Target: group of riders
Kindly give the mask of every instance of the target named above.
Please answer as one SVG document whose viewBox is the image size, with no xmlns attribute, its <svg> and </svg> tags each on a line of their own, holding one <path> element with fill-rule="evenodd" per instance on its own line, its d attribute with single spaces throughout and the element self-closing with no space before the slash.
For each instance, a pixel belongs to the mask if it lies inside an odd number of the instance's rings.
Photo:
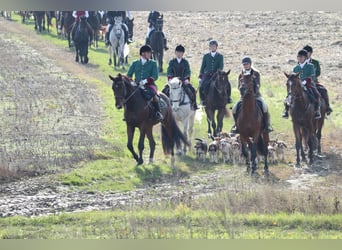
<svg viewBox="0 0 342 250">
<path fill-rule="evenodd" d="M 135 81 L 145 93 L 145 96 L 152 100 L 152 104 L 155 110 L 155 119 L 159 121 L 163 121 L 163 116 L 160 110 L 157 87 L 155 82 L 158 78 L 158 72 L 157 63 L 152 59 L 152 49 L 149 43 L 149 36 L 154 29 L 156 20 L 162 15 L 157 11 L 150 11 L 148 18 L 149 25 L 146 37 L 146 44 L 140 48 L 140 58 L 132 63 L 128 71 L 127 76 L 131 78 L 135 75 Z M 321 72 L 319 61 L 312 58 L 313 48 L 309 44 L 298 52 L 297 56 L 298 64 L 294 67 L 293 72 L 296 73 L 300 72 L 299 76 L 302 82 L 303 87 L 308 93 L 309 97 L 315 108 L 315 119 L 321 118 L 320 107 L 320 96 L 324 99 L 327 105 L 326 115 L 328 115 L 332 112 L 327 91 L 325 87 L 319 83 L 318 78 Z M 209 52 L 204 54 L 200 70 L 199 79 L 199 93 L 201 105 L 205 107 L 206 103 L 205 98 L 209 88 L 213 75 L 219 70 L 223 70 L 224 62 L 224 58 L 222 54 L 217 51 L 219 43 L 215 40 L 209 40 Z M 183 45 L 178 45 L 175 49 L 175 57 L 169 61 L 167 72 L 168 81 L 174 77 L 178 77 L 182 83 L 182 86 L 191 101 L 191 108 L 194 110 L 199 109 L 196 100 L 196 90 L 192 85 L 190 80 L 191 74 L 190 65 L 187 59 L 184 58 L 185 49 Z M 248 75 L 253 75 L 253 80 L 254 92 L 256 99 L 260 102 L 263 113 L 265 128 L 268 132 L 274 131 L 270 124 L 270 117 L 267 105 L 261 95 L 260 90 L 261 85 L 260 78 L 260 73 L 252 65 L 252 59 L 247 56 L 242 59 L 242 71 L 238 77 L 238 88 L 240 89 L 243 76 Z M 126 42 L 131 44 L 133 33 L 133 18 L 129 11 L 107 11 L 107 18 L 108 25 L 105 40 L 109 45 L 109 34 L 114 23 L 115 17 L 122 17 L 123 22 L 122 26 L 125 32 Z M 235 124 L 237 117 L 241 101 L 241 97 L 234 105 L 232 109 Z M 281 117 L 288 118 L 289 103 L 290 95 L 288 94 L 284 102 L 285 110 Z M 87 16 L 87 12 L 74 11 L 76 22 L 83 15 Z M 228 88 L 227 98 L 226 103 L 232 103 L 230 88 Z M 166 84 L 162 92 L 169 96 L 169 86 Z M 165 36 L 163 33 L 164 43 L 164 50 L 168 49 Z M 237 133 L 238 128 L 234 125 L 231 131 Z"/>
</svg>

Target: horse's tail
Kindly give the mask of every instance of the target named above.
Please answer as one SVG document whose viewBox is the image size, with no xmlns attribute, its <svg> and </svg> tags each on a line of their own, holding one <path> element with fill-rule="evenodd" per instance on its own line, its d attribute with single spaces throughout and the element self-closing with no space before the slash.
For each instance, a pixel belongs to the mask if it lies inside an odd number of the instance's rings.
<svg viewBox="0 0 342 250">
<path fill-rule="evenodd" d="M 182 142 L 188 146 L 189 146 L 189 143 L 184 135 L 179 128 L 172 114 L 173 113 L 169 113 L 162 123 L 161 129 L 162 133 L 162 142 L 164 154 L 168 154 L 173 151 L 174 145 L 175 145 L 180 148 L 181 142 Z"/>
<path fill-rule="evenodd" d="M 257 151 L 260 153 L 258 154 L 265 155 L 269 152 L 265 151 L 267 150 L 267 146 L 265 147 L 264 143 L 264 139 L 262 135 L 260 135 L 258 140 L 257 147 Z"/>
</svg>

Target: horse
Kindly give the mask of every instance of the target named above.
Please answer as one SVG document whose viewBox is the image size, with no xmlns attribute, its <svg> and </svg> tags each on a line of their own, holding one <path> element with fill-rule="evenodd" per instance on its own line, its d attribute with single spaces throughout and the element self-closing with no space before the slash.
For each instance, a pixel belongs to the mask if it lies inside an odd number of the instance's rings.
<svg viewBox="0 0 342 250">
<path fill-rule="evenodd" d="M 303 90 L 303 86 L 299 77 L 300 73 L 299 71 L 296 75 L 295 73 L 290 74 L 284 73 L 287 78 L 287 90 L 289 94 L 290 113 L 292 120 L 293 125 L 293 129 L 295 136 L 296 158 L 296 167 L 301 167 L 300 162 L 300 156 L 302 157 L 302 161 L 307 161 L 305 153 L 303 147 L 303 139 L 304 143 L 305 149 L 309 149 L 308 155 L 310 166 L 314 161 L 314 154 L 315 144 L 317 144 L 318 153 L 321 153 L 321 146 L 320 144 L 322 127 L 323 127 L 326 109 L 325 101 L 321 98 L 321 119 L 315 119 L 314 114 L 314 105 L 311 103 L 307 92 Z"/>
<path fill-rule="evenodd" d="M 149 41 L 149 45 L 151 46 L 152 50 L 153 59 L 158 62 L 158 66 L 159 72 L 163 72 L 163 63 L 164 47 L 164 43 L 163 24 L 163 15 L 160 15 L 156 20 L 155 24 L 154 25 L 154 30 L 151 31 L 148 41 Z"/>
<path fill-rule="evenodd" d="M 99 13 L 96 11 L 89 11 L 88 23 L 89 23 L 92 28 L 94 32 L 93 33 L 93 38 L 95 48 L 98 48 L 99 32 L 99 31 L 101 27 L 100 18 L 101 18 Z"/>
<path fill-rule="evenodd" d="M 26 20 L 30 19 L 33 14 L 33 12 L 31 11 L 19 11 L 19 15 L 21 16 L 21 22 L 24 23 L 26 22 Z"/>
<path fill-rule="evenodd" d="M 81 63 L 83 64 L 87 64 L 88 62 L 88 44 L 90 44 L 92 39 L 93 33 L 92 35 L 92 30 L 89 29 L 85 16 L 81 16 L 78 26 L 76 26 L 73 30 L 72 39 L 74 43 L 76 52 L 76 56 L 75 61 L 78 62 L 79 60 L 79 56 L 81 59 Z"/>
<path fill-rule="evenodd" d="M 126 48 L 128 48 L 128 47 L 125 42 L 125 33 L 122 27 L 122 18 L 123 17 L 119 16 L 118 17 L 114 17 L 114 24 L 112 28 L 110 33 L 109 38 L 111 44 L 112 45 L 108 46 L 109 60 L 108 64 L 110 65 L 112 64 L 112 60 L 111 58 L 113 54 L 114 64 L 114 69 L 116 69 L 116 67 L 120 67 L 120 65 L 122 65 L 122 69 L 125 69 L 124 64 L 125 66 L 125 61 L 127 64 L 127 55 L 128 53 Z M 125 48 L 126 50 L 126 56 L 125 53 Z"/>
<path fill-rule="evenodd" d="M 208 138 L 212 137 L 212 132 L 211 128 L 212 126 L 214 138 L 218 133 L 222 131 L 223 125 L 223 118 L 225 115 L 229 116 L 228 110 L 226 108 L 228 96 L 227 95 L 227 91 L 231 86 L 228 77 L 230 70 L 227 72 L 219 70 L 213 74 L 209 81 L 208 89 L 206 97 L 206 102 L 205 111 L 207 116 L 208 130 Z M 217 110 L 217 117 L 216 115 L 217 125 L 215 119 L 215 113 Z"/>
<path fill-rule="evenodd" d="M 58 21 L 59 30 L 58 32 L 62 30 L 63 28 L 64 37 L 67 38 L 68 42 L 68 47 L 71 48 L 71 33 L 75 20 L 75 19 L 72 15 L 73 11 L 61 11 L 60 17 Z"/>
<path fill-rule="evenodd" d="M 242 99 L 240 110 L 237 115 L 236 125 L 239 129 L 241 145 L 241 154 L 245 157 L 247 168 L 248 174 L 252 169 L 251 174 L 254 174 L 257 168 L 257 163 L 256 158 L 258 153 L 264 156 L 264 171 L 265 175 L 269 175 L 268 164 L 268 151 L 269 135 L 268 131 L 263 123 L 263 113 L 262 109 L 258 104 L 254 93 L 254 89 L 253 80 L 254 74 L 250 75 L 245 75 L 239 79 L 241 85 L 240 86 L 241 97 Z M 250 161 L 249 158 L 249 153 L 247 150 L 247 145 L 250 151 Z"/>
<path fill-rule="evenodd" d="M 144 147 L 144 140 L 146 135 L 148 139 L 150 147 L 149 163 L 153 162 L 154 153 L 156 144 L 154 140 L 152 130 L 154 125 L 158 123 L 155 119 L 151 118 L 153 116 L 153 112 L 150 107 L 149 102 L 145 99 L 141 90 L 136 84 L 132 84 L 130 79 L 126 75 L 122 75 L 119 73 L 116 77 L 108 76 L 112 81 L 112 88 L 114 95 L 116 108 L 120 109 L 124 108 L 124 118 L 126 122 L 128 139 L 127 146 L 129 150 L 132 154 L 138 165 L 143 164 L 143 160 L 142 155 Z M 187 140 L 178 127 L 173 115 L 170 103 L 167 96 L 160 92 L 160 97 L 162 100 L 161 111 L 163 114 L 164 118 L 161 124 L 162 143 L 164 154 L 171 154 L 171 166 L 173 169 L 175 160 L 174 157 L 174 146 L 179 147 L 182 142 L 188 145 Z M 139 128 L 140 132 L 139 142 L 138 144 L 139 156 L 135 151 L 132 142 L 134 134 L 136 128 Z"/>
<path fill-rule="evenodd" d="M 169 90 L 169 97 L 172 107 L 173 114 L 177 122 L 182 123 L 183 125 L 183 133 L 189 142 L 189 149 L 191 150 L 192 146 L 191 145 L 193 128 L 194 124 L 195 114 L 196 111 L 191 109 L 191 104 L 189 96 L 187 95 L 182 86 L 182 83 L 178 77 L 174 77 L 168 82 Z M 186 146 L 184 143 L 183 150 L 179 147 L 178 152 L 179 154 L 186 153 Z"/>
</svg>

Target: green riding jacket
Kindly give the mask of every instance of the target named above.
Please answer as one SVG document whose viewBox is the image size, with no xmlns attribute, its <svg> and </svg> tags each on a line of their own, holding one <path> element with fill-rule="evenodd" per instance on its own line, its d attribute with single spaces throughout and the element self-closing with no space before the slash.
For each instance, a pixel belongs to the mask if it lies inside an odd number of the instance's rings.
<svg viewBox="0 0 342 250">
<path fill-rule="evenodd" d="M 128 71 L 127 76 L 131 78 L 132 78 L 134 73 L 135 77 L 135 81 L 138 83 L 142 80 L 152 77 L 154 80 L 153 84 L 156 86 L 155 82 L 158 78 L 158 71 L 157 64 L 154 60 L 150 60 L 146 61 L 144 65 L 142 63 L 140 59 L 135 61 L 131 64 L 131 65 Z"/>
</svg>

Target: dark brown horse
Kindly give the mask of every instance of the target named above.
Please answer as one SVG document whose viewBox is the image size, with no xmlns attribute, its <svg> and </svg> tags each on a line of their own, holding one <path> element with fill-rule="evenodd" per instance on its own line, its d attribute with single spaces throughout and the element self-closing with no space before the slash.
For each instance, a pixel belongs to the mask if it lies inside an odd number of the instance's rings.
<svg viewBox="0 0 342 250">
<path fill-rule="evenodd" d="M 153 59 L 157 61 L 158 63 L 158 68 L 159 72 L 163 72 L 163 65 L 164 47 L 164 43 L 163 24 L 163 15 L 160 15 L 156 20 L 154 27 L 155 29 L 150 33 L 149 42 L 153 52 L 152 55 L 153 55 Z"/>
<path fill-rule="evenodd" d="M 115 99 L 115 106 L 119 109 L 124 108 L 124 117 L 126 122 L 128 141 L 127 146 L 137 163 L 139 165 L 143 163 L 142 152 L 143 154 L 145 135 L 148 138 L 150 147 L 149 162 L 152 163 L 156 144 L 153 137 L 152 129 L 158 122 L 153 117 L 153 112 L 149 106 L 149 102 L 145 100 L 140 88 L 131 84 L 131 80 L 125 75 L 118 74 L 116 77 L 108 76 L 112 81 L 112 87 Z M 183 142 L 188 145 L 188 143 L 185 137 L 179 129 L 173 116 L 171 106 L 167 96 L 162 93 L 159 94 L 163 100 L 165 105 L 161 107 L 161 111 L 164 117 L 163 121 L 161 122 L 162 142 L 164 154 L 171 154 L 171 167 L 174 167 L 174 146 L 179 147 L 181 142 Z M 135 151 L 132 143 L 134 134 L 136 128 L 140 129 L 140 135 L 138 145 L 139 157 Z"/>
<path fill-rule="evenodd" d="M 302 82 L 299 77 L 300 73 L 294 74 L 296 73 L 290 74 L 285 73 L 287 80 L 287 90 L 289 94 L 290 113 L 292 118 L 293 128 L 295 136 L 296 158 L 296 167 L 300 167 L 300 154 L 303 161 L 306 161 L 306 156 L 303 148 L 302 141 L 304 140 L 305 149 L 309 148 L 308 156 L 309 158 L 309 164 L 313 163 L 314 152 L 315 146 L 317 146 L 318 153 L 321 153 L 321 133 L 324 122 L 325 115 L 326 111 L 326 105 L 322 97 L 321 99 L 321 119 L 315 119 L 314 114 L 314 105 L 310 101 L 309 97 L 306 91 L 303 90 Z"/>
<path fill-rule="evenodd" d="M 223 119 L 224 115 L 230 116 L 226 107 L 228 98 L 227 94 L 228 88 L 232 88 L 231 87 L 228 77 L 230 70 L 226 72 L 218 70 L 210 79 L 208 85 L 208 89 L 206 97 L 206 102 L 205 111 L 207 116 L 208 128 L 208 137 L 212 136 L 211 126 L 213 130 L 213 135 L 216 137 L 218 133 L 222 131 L 223 125 Z M 217 111 L 216 119 L 217 121 L 217 125 L 215 119 L 215 111 Z"/>
<path fill-rule="evenodd" d="M 250 75 L 245 75 L 239 80 L 241 85 L 240 86 L 241 97 L 242 99 L 240 111 L 238 114 L 236 123 L 239 129 L 240 135 L 242 154 L 246 159 L 247 172 L 250 172 L 250 167 L 252 175 L 256 171 L 257 167 L 256 157 L 258 153 L 264 156 L 264 173 L 268 176 L 268 149 L 269 135 L 267 129 L 265 129 L 263 122 L 263 113 L 262 108 L 258 105 L 255 97 L 254 90 L 253 80 L 254 74 Z M 247 149 L 247 145 L 250 151 L 250 161 L 249 158 L 249 154 Z"/>
</svg>

